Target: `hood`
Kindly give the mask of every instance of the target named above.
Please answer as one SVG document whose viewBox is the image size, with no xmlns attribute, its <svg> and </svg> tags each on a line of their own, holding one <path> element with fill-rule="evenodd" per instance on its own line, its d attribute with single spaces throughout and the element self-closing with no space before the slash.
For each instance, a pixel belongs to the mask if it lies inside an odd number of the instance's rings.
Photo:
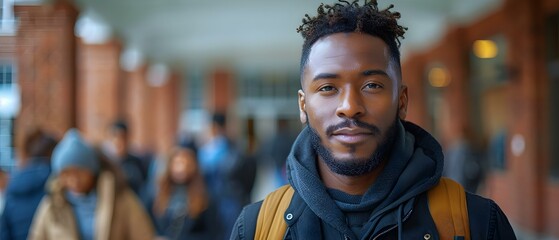
<svg viewBox="0 0 559 240">
<path fill-rule="evenodd" d="M 50 169 L 50 165 L 46 163 L 39 163 L 37 160 L 37 163 L 32 163 L 19 171 L 13 174 L 9 181 L 7 189 L 7 194 L 20 195 L 27 195 L 42 191 L 43 193 L 45 190 L 45 184 L 49 177 L 51 171 Z"/>
<path fill-rule="evenodd" d="M 318 158 L 311 145 L 309 127 L 303 129 L 294 144 L 287 161 L 287 173 L 289 182 L 314 213 L 324 221 L 345 235 L 357 238 L 347 225 L 345 216 L 340 208 L 353 211 L 372 211 L 371 218 L 364 228 L 370 230 L 365 236 L 375 234 L 390 224 L 396 224 L 399 218 L 403 218 L 398 208 L 403 205 L 404 215 L 411 210 L 415 197 L 433 187 L 441 177 L 443 165 L 443 154 L 439 144 L 429 133 L 412 123 L 398 120 L 396 138 L 391 150 L 387 164 L 377 180 L 363 196 L 360 203 L 338 206 L 330 196 L 319 175 L 316 162 Z M 395 216 L 398 212 L 401 216 Z"/>
</svg>

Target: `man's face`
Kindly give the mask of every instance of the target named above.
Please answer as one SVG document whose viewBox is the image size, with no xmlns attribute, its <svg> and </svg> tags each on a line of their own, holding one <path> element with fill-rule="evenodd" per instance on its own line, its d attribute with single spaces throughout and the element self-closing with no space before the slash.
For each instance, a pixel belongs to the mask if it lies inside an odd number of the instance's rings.
<svg viewBox="0 0 559 240">
<path fill-rule="evenodd" d="M 379 154 L 378 150 L 384 150 L 391 144 L 397 117 L 405 118 L 407 103 L 407 89 L 399 84 L 399 70 L 390 59 L 388 46 L 379 38 L 367 34 L 353 33 L 337 33 L 325 37 L 317 41 L 312 47 L 302 77 L 302 89 L 299 93 L 300 118 L 303 123 L 308 123 L 312 130 L 319 139 L 320 145 L 317 150 L 322 159 L 329 158 L 337 164 L 358 168 L 377 158 Z M 372 171 L 369 168 L 366 172 L 360 171 L 336 172 L 347 175 L 359 175 Z M 328 152 L 322 155 L 320 148 Z M 334 171 L 331 164 L 326 164 Z"/>
<path fill-rule="evenodd" d="M 113 129 L 110 132 L 110 141 L 114 149 L 114 154 L 118 157 L 122 158 L 122 157 L 126 156 L 127 152 L 127 140 L 125 131 Z"/>
</svg>

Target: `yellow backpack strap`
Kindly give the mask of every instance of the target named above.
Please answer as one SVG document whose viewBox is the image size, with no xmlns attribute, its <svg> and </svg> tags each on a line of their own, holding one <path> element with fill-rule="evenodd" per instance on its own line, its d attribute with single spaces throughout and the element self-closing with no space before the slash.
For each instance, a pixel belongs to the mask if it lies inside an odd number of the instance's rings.
<svg viewBox="0 0 559 240">
<path fill-rule="evenodd" d="M 428 192 L 429 209 L 435 223 L 441 240 L 458 240 L 462 239 L 466 240 L 470 240 L 469 220 L 468 215 L 466 199 L 466 194 L 463 187 L 456 182 L 448 178 L 442 177 L 437 186 L 430 190 Z"/>
<path fill-rule="evenodd" d="M 287 228 L 287 224 L 284 219 L 284 214 L 287 209 L 288 208 L 295 190 L 289 185 L 284 185 L 270 194 L 264 199 L 257 218 L 256 230 L 254 235 L 256 240 L 265 240 L 282 239 L 285 234 Z"/>
</svg>

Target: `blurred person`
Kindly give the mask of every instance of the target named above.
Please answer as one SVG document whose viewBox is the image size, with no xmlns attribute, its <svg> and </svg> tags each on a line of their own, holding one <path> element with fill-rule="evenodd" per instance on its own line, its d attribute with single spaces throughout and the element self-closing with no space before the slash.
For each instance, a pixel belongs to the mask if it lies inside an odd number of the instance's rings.
<svg viewBox="0 0 559 240">
<path fill-rule="evenodd" d="M 110 127 L 109 132 L 109 146 L 106 148 L 108 157 L 115 162 L 120 168 L 124 174 L 127 182 L 131 189 L 142 199 L 144 198 L 144 193 L 148 175 L 148 164 L 138 157 L 130 153 L 129 148 L 129 142 L 128 140 L 129 136 L 128 125 L 123 121 L 115 121 Z"/>
<path fill-rule="evenodd" d="M 333 4 L 319 5 L 316 16 L 305 15 L 303 23 L 298 29 L 304 39 L 301 60 L 301 88 L 298 92 L 300 120 L 306 126 L 296 139 L 287 161 L 287 172 L 289 184 L 271 193 L 264 201 L 248 205 L 239 216 L 230 239 L 252 239 L 256 237 L 274 239 L 469 239 L 509 239 L 516 239 L 508 219 L 495 202 L 467 192 L 457 183 L 441 176 L 444 160 L 441 147 L 434 137 L 415 124 L 405 121 L 408 104 L 408 91 L 401 78 L 399 43 L 407 29 L 397 24 L 401 14 L 392 10 L 392 5 L 385 9 L 379 9 L 377 1 L 340 1 Z"/>
<path fill-rule="evenodd" d="M 0 168 L 0 215 L 2 215 L 3 211 L 4 211 L 6 195 L 6 189 L 8 182 L 9 178 L 9 174 L 3 169 Z"/>
<path fill-rule="evenodd" d="M 285 164 L 295 138 L 289 128 L 288 120 L 284 118 L 279 118 L 276 123 L 277 127 L 276 132 L 271 138 L 265 141 L 262 145 L 259 155 L 265 163 L 271 163 L 273 167 L 276 178 L 276 183 L 277 187 L 287 184 L 287 177 L 285 174 Z"/>
<path fill-rule="evenodd" d="M 464 186 L 465 190 L 476 194 L 479 185 L 483 181 L 485 169 L 485 158 L 479 153 L 469 139 L 473 139 L 470 129 L 466 126 L 460 127 L 453 127 L 452 122 L 451 109 L 448 103 L 442 103 L 441 109 L 441 136 L 444 143 L 443 147 L 444 151 L 445 161 L 442 175 L 451 178 Z"/>
<path fill-rule="evenodd" d="M 154 228 L 147 214 L 137 198 L 127 186 L 115 167 L 103 157 L 103 155 L 84 141 L 76 129 L 70 129 L 53 151 L 51 166 L 52 170 L 52 179 L 48 182 L 49 189 L 48 193 L 43 199 L 35 215 L 29 235 L 29 239 L 57 239 L 79 239 L 83 240 L 102 239 L 114 240 L 137 239 L 153 240 L 154 236 Z"/>
<path fill-rule="evenodd" d="M 28 233 L 30 227 L 36 210 L 41 200 L 45 194 L 45 185 L 51 172 L 50 161 L 52 152 L 58 141 L 51 134 L 39 129 L 33 129 L 26 134 L 22 143 L 23 154 L 21 159 L 24 163 L 21 168 L 14 172 L 7 187 L 5 209 L 0 220 L 0 240 L 23 240 L 27 239 Z"/>
<path fill-rule="evenodd" d="M 237 178 L 242 172 L 242 159 L 233 142 L 226 136 L 226 116 L 221 113 L 214 113 L 211 120 L 211 125 L 209 131 L 209 139 L 201 146 L 199 154 L 200 166 L 211 197 L 215 199 L 219 216 L 223 229 L 221 232 L 225 234 L 224 237 L 230 232 L 236 218 L 240 212 L 243 205 L 242 199 L 246 199 L 245 195 L 249 195 L 244 190 L 243 182 Z"/>
<path fill-rule="evenodd" d="M 194 141 L 188 141 L 180 144 L 180 146 L 173 150 L 168 160 L 166 168 L 160 179 L 158 186 L 158 192 L 154 200 L 153 209 L 159 235 L 167 239 L 214 239 L 219 230 L 213 210 L 210 206 L 210 198 L 198 165 L 197 148 Z"/>
</svg>

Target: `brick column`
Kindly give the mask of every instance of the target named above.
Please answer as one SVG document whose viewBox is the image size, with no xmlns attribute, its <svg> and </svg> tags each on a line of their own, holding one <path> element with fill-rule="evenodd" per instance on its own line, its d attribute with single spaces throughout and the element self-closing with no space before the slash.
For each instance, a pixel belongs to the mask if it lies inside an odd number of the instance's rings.
<svg viewBox="0 0 559 240">
<path fill-rule="evenodd" d="M 72 5 L 64 1 L 57 1 L 53 4 L 45 5 L 15 5 L 14 11 L 19 20 L 19 26 L 17 34 L 17 57 L 18 79 L 21 89 L 21 110 L 16 120 L 16 138 L 20 140 L 26 129 L 35 126 L 40 126 L 61 135 L 68 129 L 75 126 L 75 48 L 74 25 L 78 12 Z"/>
<path fill-rule="evenodd" d="M 16 58 L 16 50 L 17 40 L 15 36 L 0 36 L 0 59 L 4 59 L 15 60 Z"/>
<path fill-rule="evenodd" d="M 221 112 L 226 113 L 228 108 L 233 105 L 232 101 L 234 98 L 234 90 L 236 86 L 234 80 L 233 74 L 230 70 L 224 69 L 216 69 L 211 73 L 209 75 L 210 79 L 208 79 L 207 90 L 207 96 L 210 100 L 206 101 L 208 105 L 207 108 L 210 112 Z"/>
<path fill-rule="evenodd" d="M 144 66 L 132 72 L 125 73 L 126 83 L 125 91 L 126 101 L 124 112 L 125 117 L 129 123 L 130 133 L 130 142 L 132 150 L 139 153 L 143 153 L 150 152 L 155 150 L 155 145 L 154 135 L 155 131 L 153 128 L 155 116 L 154 103 L 153 98 L 155 94 L 152 88 L 147 83 L 147 68 Z"/>
<path fill-rule="evenodd" d="M 457 135 L 451 137 L 457 138 L 468 137 L 468 133 L 464 132 L 466 128 L 472 128 L 470 116 L 471 101 L 468 101 L 470 89 L 468 70 L 468 56 L 470 44 L 464 41 L 464 32 L 462 28 L 455 28 L 448 32 L 443 41 L 446 43 L 443 48 L 436 52 L 441 52 L 441 59 L 449 73 L 451 82 L 444 90 L 443 96 L 449 107 L 449 126 Z M 476 139 L 467 139 L 474 142 Z M 446 139 L 452 141 L 457 139 Z"/>
<path fill-rule="evenodd" d="M 166 153 L 174 146 L 177 134 L 179 114 L 179 83 L 180 79 L 179 75 L 172 74 L 164 85 L 154 88 L 154 106 L 151 112 L 155 118 L 153 128 L 155 132 L 156 146 L 157 153 Z"/>
<path fill-rule="evenodd" d="M 426 100 L 424 81 L 425 69 L 425 63 L 422 55 L 415 55 L 410 57 L 404 62 L 402 64 L 402 81 L 408 88 L 408 106 L 406 119 L 416 124 L 425 128 L 429 128 Z"/>
<path fill-rule="evenodd" d="M 543 139 L 539 136 L 543 130 L 539 115 L 545 110 L 540 101 L 543 95 L 540 86 L 544 83 L 545 63 L 545 57 L 543 47 L 545 42 L 543 37 L 544 29 L 543 19 L 539 15 L 541 1 L 528 1 L 510 0 L 505 2 L 504 9 L 507 21 L 505 31 L 508 40 L 507 63 L 512 69 L 510 80 L 510 85 L 508 126 L 509 132 L 507 143 L 507 163 L 512 175 L 507 184 L 512 186 L 512 202 L 511 209 L 516 209 L 510 217 L 523 228 L 538 232 L 543 231 L 543 184 L 547 175 L 547 171 L 543 171 L 543 157 L 544 153 L 541 149 Z M 524 150 L 518 155 L 513 154 L 511 147 L 511 138 L 516 135 L 524 137 Z"/>
<path fill-rule="evenodd" d="M 93 142 L 98 143 L 104 139 L 107 128 L 113 121 L 120 117 L 119 110 L 119 106 L 124 99 L 119 87 L 121 86 L 121 73 L 119 61 L 121 46 L 115 41 L 102 44 L 89 44 L 79 40 L 78 42 L 78 53 L 77 62 L 78 66 L 77 97 L 77 125 L 84 134 L 84 136 Z"/>
</svg>

